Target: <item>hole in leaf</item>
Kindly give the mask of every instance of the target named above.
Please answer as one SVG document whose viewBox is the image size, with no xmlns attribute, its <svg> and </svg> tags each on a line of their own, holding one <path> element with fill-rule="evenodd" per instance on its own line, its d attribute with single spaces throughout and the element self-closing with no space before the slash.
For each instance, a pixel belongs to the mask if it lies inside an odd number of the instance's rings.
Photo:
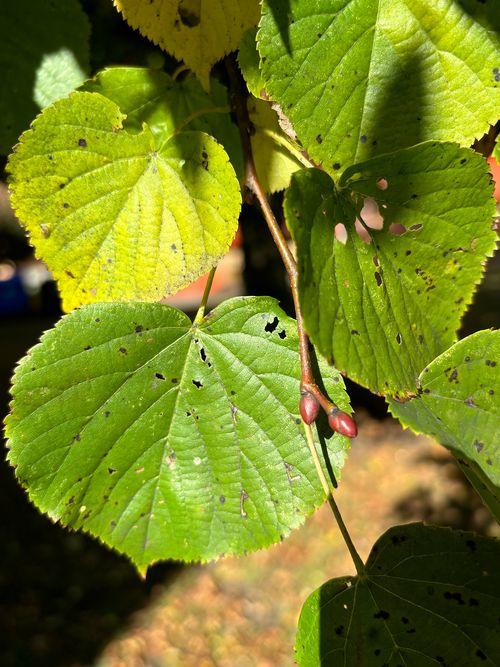
<svg viewBox="0 0 500 667">
<path fill-rule="evenodd" d="M 198 388 L 202 388 L 203 387 L 203 383 L 200 381 L 193 379 L 192 382 L 194 386 Z"/>
<path fill-rule="evenodd" d="M 365 199 L 363 207 L 360 213 L 360 216 L 369 229 L 382 230 L 384 223 L 384 219 L 380 212 L 377 202 L 372 198 L 369 197 Z"/>
<path fill-rule="evenodd" d="M 279 323 L 279 319 L 275 316 L 272 322 L 268 322 L 265 327 L 265 331 L 271 333 L 275 331 Z"/>
<path fill-rule="evenodd" d="M 335 225 L 334 230 L 334 235 L 336 240 L 345 245 L 347 241 L 348 236 L 346 228 L 344 224 L 340 223 L 339 223 Z"/>
<path fill-rule="evenodd" d="M 206 358 L 206 353 L 203 347 L 201 347 L 199 351 L 200 356 L 202 361 L 205 362 L 207 357 Z"/>
<path fill-rule="evenodd" d="M 278 333 L 278 335 L 282 340 L 286 338 L 286 334 L 285 330 L 282 330 L 282 331 Z"/>
<path fill-rule="evenodd" d="M 403 225 L 399 223 L 394 223 L 389 226 L 389 233 L 393 235 L 398 236 L 404 235 L 407 231 L 406 227 Z"/>
</svg>

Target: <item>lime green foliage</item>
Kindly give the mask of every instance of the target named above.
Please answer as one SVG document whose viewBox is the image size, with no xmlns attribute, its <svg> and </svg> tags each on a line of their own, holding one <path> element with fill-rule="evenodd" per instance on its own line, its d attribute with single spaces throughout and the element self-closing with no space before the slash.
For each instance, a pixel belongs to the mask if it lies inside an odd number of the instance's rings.
<svg viewBox="0 0 500 667">
<path fill-rule="evenodd" d="M 96 93 L 78 92 L 46 109 L 21 138 L 21 143 L 9 161 L 13 207 L 30 234 L 38 255 L 46 262 L 59 283 L 64 308 L 69 310 L 85 302 L 130 299 L 156 300 L 183 287 L 215 265 L 228 249 L 236 230 L 240 205 L 239 186 L 226 152 L 213 138 L 200 131 L 174 132 L 175 127 L 155 134 L 146 124 L 139 134 L 129 132 L 121 126 L 125 117 L 115 103 Z"/>
<path fill-rule="evenodd" d="M 426 143 L 357 165 L 344 172 L 339 190 L 335 190 L 332 181 L 323 171 L 309 170 L 295 174 L 285 201 L 287 223 L 297 244 L 300 298 L 307 330 L 319 351 L 350 377 L 374 391 L 400 397 L 415 390 L 417 378 L 423 367 L 453 343 L 456 331 L 483 271 L 484 258 L 493 252 L 497 235 L 490 228 L 495 211 L 489 174 L 484 160 L 472 151 L 452 144 Z M 355 216 L 365 217 L 369 206 L 371 210 L 370 224 L 383 223 L 383 229 L 365 228 L 366 241 L 355 232 Z M 336 238 L 335 229 L 341 222 L 348 232 L 345 244 Z"/>
<path fill-rule="evenodd" d="M 367 572 L 361 577 L 345 577 L 331 580 L 312 593 L 306 601 L 301 612 L 296 643 L 297 661 L 301 667 L 316 667 L 320 665 L 348 665 L 352 667 L 371 667 L 375 665 L 397 665 L 418 666 L 438 664 L 451 666 L 498 665 L 498 621 L 500 610 L 498 561 L 500 557 L 500 541 L 477 536 L 471 533 L 415 524 L 390 528 L 375 544 L 367 562 Z"/>
<path fill-rule="evenodd" d="M 416 395 L 406 402 L 401 403 L 390 401 L 391 412 L 405 425 L 416 431 L 429 434 L 453 452 L 485 501 L 500 520 L 500 456 L 498 445 L 500 438 L 500 331 L 480 331 L 455 344 L 425 368 L 418 379 Z"/>
<path fill-rule="evenodd" d="M 202 0 L 151 0 L 147 2 L 140 0 L 114 0 L 115 5 L 130 25 L 136 28 L 153 42 L 185 63 L 200 79 L 205 89 L 209 88 L 209 76 L 212 66 L 226 55 L 237 48 L 244 32 L 249 28 L 257 24 L 260 14 L 259 0 Z"/>
<path fill-rule="evenodd" d="M 500 84 L 494 72 L 500 67 L 500 40 L 483 17 L 476 21 L 472 13 L 462 6 L 462 0 L 328 0 L 265 0 L 258 40 L 262 72 L 269 95 L 279 103 L 294 125 L 299 138 L 314 160 L 330 172 L 335 173 L 356 162 L 430 139 L 455 141 L 463 145 L 469 145 L 488 130 L 488 124 L 496 122 L 500 103 Z"/>
<path fill-rule="evenodd" d="M 117 104 L 125 116 L 124 126 L 127 131 L 133 133 L 142 131 L 143 123 L 147 123 L 152 133 L 159 137 L 169 136 L 174 132 L 193 130 L 205 132 L 216 138 L 226 150 L 238 175 L 243 175 L 243 161 L 239 133 L 235 124 L 231 122 L 227 89 L 214 79 L 210 83 L 210 94 L 204 91 L 199 80 L 192 76 L 175 81 L 166 73 L 145 68 L 113 67 L 101 71 L 93 80 L 86 82 L 82 89 L 87 91 L 100 93 Z"/>
<path fill-rule="evenodd" d="M 14 377 L 12 413 L 7 422 L 9 458 L 38 508 L 71 528 L 82 528 L 131 558 L 141 571 L 159 559 L 209 560 L 223 553 L 241 554 L 277 542 L 322 503 L 323 496 L 298 415 L 299 383 L 300 376 L 296 325 L 271 298 L 240 298 L 225 302 L 195 327 L 181 311 L 158 304 L 95 304 L 76 311 L 62 319 L 22 361 Z M 332 400 L 351 412 L 340 373 L 322 363 L 323 381 Z M 333 468 L 338 475 L 349 441 L 334 433 L 326 443 Z"/>
<path fill-rule="evenodd" d="M 8 153 L 20 133 L 27 128 L 39 109 L 66 95 L 82 83 L 88 70 L 88 46 L 90 30 L 89 23 L 77 0 L 17 0 L 13 2 L 2 2 L 0 25 L 0 106 L 0 153 Z"/>
</svg>

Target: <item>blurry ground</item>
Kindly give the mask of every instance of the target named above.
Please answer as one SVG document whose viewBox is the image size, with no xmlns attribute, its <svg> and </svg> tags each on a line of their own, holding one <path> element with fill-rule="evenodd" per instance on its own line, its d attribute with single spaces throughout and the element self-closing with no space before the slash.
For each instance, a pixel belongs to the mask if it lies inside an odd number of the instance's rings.
<svg viewBox="0 0 500 667">
<path fill-rule="evenodd" d="M 166 591 L 158 585 L 151 605 L 133 614 L 127 628 L 104 649 L 95 667 L 282 667 L 293 664 L 293 644 L 296 625 L 301 605 L 309 593 L 328 578 L 354 573 L 353 566 L 328 507 L 324 506 L 306 524 L 283 543 L 268 550 L 239 559 L 229 558 L 213 565 L 184 569 Z M 488 514 L 463 482 L 461 475 L 445 450 L 424 438 L 414 437 L 391 420 L 377 421 L 363 414 L 360 419 L 360 437 L 354 442 L 337 496 L 337 501 L 360 554 L 365 558 L 377 537 L 393 523 L 424 519 L 446 525 L 463 526 L 493 533 Z"/>
</svg>

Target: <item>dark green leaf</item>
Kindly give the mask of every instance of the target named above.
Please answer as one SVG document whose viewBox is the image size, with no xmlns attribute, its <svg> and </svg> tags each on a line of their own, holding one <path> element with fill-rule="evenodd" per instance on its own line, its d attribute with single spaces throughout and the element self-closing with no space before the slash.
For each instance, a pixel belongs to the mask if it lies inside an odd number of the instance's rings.
<svg viewBox="0 0 500 667">
<path fill-rule="evenodd" d="M 345 577 L 331 580 L 312 593 L 305 603 L 300 616 L 296 647 L 298 664 L 302 667 L 335 667 L 342 664 L 351 667 L 420 667 L 438 665 L 452 667 L 499 666 L 500 580 L 498 566 L 500 555 L 500 541 L 450 529 L 411 524 L 393 527 L 377 541 L 368 559 L 365 574 L 359 577 Z"/>
</svg>

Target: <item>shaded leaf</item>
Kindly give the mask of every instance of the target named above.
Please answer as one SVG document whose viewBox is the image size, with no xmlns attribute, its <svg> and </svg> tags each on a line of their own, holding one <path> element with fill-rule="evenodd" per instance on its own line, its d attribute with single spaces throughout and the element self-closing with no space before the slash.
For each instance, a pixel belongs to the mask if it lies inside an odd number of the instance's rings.
<svg viewBox="0 0 500 667">
<path fill-rule="evenodd" d="M 0 114 L 2 120 L 0 127 L 0 152 L 7 154 L 18 137 L 41 108 L 68 94 L 84 80 L 89 67 L 88 58 L 90 27 L 86 16 L 77 0 L 18 0 L 3 3 L 0 25 Z"/>
<path fill-rule="evenodd" d="M 389 401 L 390 410 L 405 426 L 430 435 L 452 451 L 460 463 L 463 470 L 494 514 L 500 521 L 500 456 L 498 445 L 500 434 L 500 331 L 480 331 L 460 341 L 429 364 L 419 376 L 416 394 L 406 402 Z"/>
<path fill-rule="evenodd" d="M 146 124 L 139 134 L 132 134 L 122 128 L 124 116 L 116 104 L 96 93 L 76 92 L 45 110 L 23 136 L 8 165 L 14 210 L 28 230 L 39 257 L 45 261 L 59 283 L 65 309 L 69 310 L 85 302 L 130 299 L 156 300 L 185 286 L 214 266 L 227 251 L 236 231 L 241 199 L 238 182 L 225 150 L 211 137 L 198 131 L 154 135 Z"/>
<path fill-rule="evenodd" d="M 260 58 L 257 49 L 256 40 L 257 28 L 251 28 L 244 33 L 238 51 L 238 64 L 246 84 L 249 91 L 254 97 L 259 98 L 263 97 L 261 93 L 264 91 L 265 85 L 260 70 Z"/>
<path fill-rule="evenodd" d="M 196 327 L 177 309 L 158 304 L 93 304 L 65 316 L 22 361 L 14 376 L 12 413 L 7 420 L 9 458 L 34 503 L 56 521 L 73 528 L 86 530 L 133 560 L 141 571 L 159 559 L 208 560 L 226 552 L 239 554 L 277 542 L 302 522 L 324 498 L 308 448 L 298 412 L 300 373 L 296 325 L 271 298 L 238 298 L 221 304 Z M 340 407 L 351 412 L 340 373 L 323 364 L 321 368 L 327 392 Z M 343 463 L 349 440 L 332 433 L 326 444 L 335 475 Z"/>
<path fill-rule="evenodd" d="M 137 29 L 150 40 L 185 63 L 200 79 L 205 89 L 209 88 L 209 76 L 212 66 L 230 52 L 237 49 L 243 33 L 249 28 L 256 25 L 260 16 L 260 8 L 258 0 L 188 0 L 152 0 L 146 3 L 141 0 L 114 0 L 114 4 L 131 26 Z"/>
<path fill-rule="evenodd" d="M 415 390 L 417 378 L 423 367 L 454 342 L 457 328 L 483 272 L 484 259 L 493 252 L 497 238 L 491 227 L 495 210 L 489 173 L 483 159 L 472 151 L 455 145 L 429 142 L 360 164 L 345 171 L 337 191 L 324 171 L 311 170 L 295 173 L 285 200 L 286 220 L 297 246 L 299 269 L 299 292 L 307 331 L 320 352 L 343 372 L 373 391 L 400 397 Z M 364 227 L 364 241 L 355 230 L 355 216 L 360 216 L 373 227 Z M 338 224 L 344 225 L 348 238 L 338 240 Z"/>
<path fill-rule="evenodd" d="M 322 163 L 325 170 L 335 173 L 358 161 L 431 139 L 456 142 L 468 146 L 499 119 L 500 86 L 494 71 L 500 67 L 500 37 L 463 8 L 471 4 L 460 0 L 347 0 L 265 0 L 258 38 L 262 72 L 268 94 L 278 102 L 292 122 L 303 145 L 317 163 Z"/>
<path fill-rule="evenodd" d="M 192 76 L 175 81 L 165 72 L 144 68 L 122 67 L 114 67 L 103 70 L 92 80 L 85 83 L 82 90 L 100 93 L 117 104 L 122 113 L 126 115 L 123 125 L 128 132 L 140 132 L 144 122 L 148 125 L 152 133 L 161 140 L 161 136 L 169 136 L 176 132 L 190 130 L 198 130 L 215 137 L 224 146 L 238 175 L 243 173 L 243 163 L 239 133 L 236 125 L 231 122 L 227 89 L 217 81 L 212 79 L 210 94 L 204 91 L 198 79 Z"/>
<path fill-rule="evenodd" d="M 312 593 L 303 605 L 296 642 L 297 661 L 302 667 L 345 664 L 354 667 L 371 667 L 375 665 L 418 667 L 437 664 L 452 667 L 469 667 L 473 665 L 498 665 L 498 626 L 500 615 L 500 581 L 497 564 L 500 557 L 500 541 L 450 529 L 411 524 L 391 528 L 375 544 L 367 561 L 366 572 L 362 577 L 344 577 L 331 580 Z"/>
</svg>

